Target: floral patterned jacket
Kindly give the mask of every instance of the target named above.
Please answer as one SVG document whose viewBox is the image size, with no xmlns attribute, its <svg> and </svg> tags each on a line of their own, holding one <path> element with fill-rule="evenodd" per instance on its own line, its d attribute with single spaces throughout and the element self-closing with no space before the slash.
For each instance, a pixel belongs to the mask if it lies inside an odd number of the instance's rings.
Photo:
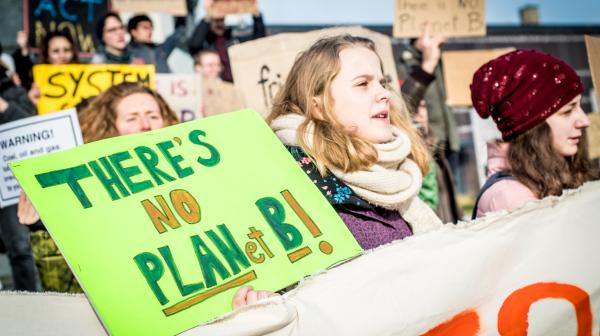
<svg viewBox="0 0 600 336">
<path fill-rule="evenodd" d="M 331 173 L 324 177 L 319 173 L 311 158 L 306 155 L 300 147 L 287 146 L 288 149 L 300 166 L 330 203 L 347 226 L 363 249 L 371 249 L 411 235 L 412 231 L 410 227 L 402 217 L 398 211 L 388 210 L 371 204 L 361 198 L 353 192 L 354 191 Z"/>
</svg>

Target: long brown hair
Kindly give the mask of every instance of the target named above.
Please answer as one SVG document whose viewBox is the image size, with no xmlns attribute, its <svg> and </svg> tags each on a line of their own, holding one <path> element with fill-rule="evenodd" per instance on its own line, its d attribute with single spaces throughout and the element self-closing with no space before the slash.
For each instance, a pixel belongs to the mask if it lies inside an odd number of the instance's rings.
<svg viewBox="0 0 600 336">
<path fill-rule="evenodd" d="M 595 175 L 590 161 L 587 156 L 587 142 L 585 136 L 581 137 L 576 154 L 570 157 L 561 156 L 552 146 L 552 132 L 550 127 L 545 121 L 511 141 L 507 156 L 511 174 L 520 182 L 524 184 L 540 198 L 552 195 L 559 196 L 564 189 L 577 188 L 587 181 L 592 179 Z"/>
<path fill-rule="evenodd" d="M 49 45 L 51 40 L 55 38 L 64 38 L 68 41 L 71 46 L 73 57 L 69 63 L 70 64 L 75 64 L 79 63 L 78 56 L 78 52 L 75 45 L 73 40 L 70 34 L 60 31 L 53 31 L 46 34 L 42 41 L 40 48 L 40 64 L 50 64 L 49 59 Z"/>
<path fill-rule="evenodd" d="M 86 143 L 119 135 L 115 125 L 116 119 L 116 106 L 120 103 L 123 98 L 136 93 L 142 93 L 151 95 L 156 101 L 159 107 L 160 113 L 163 119 L 165 127 L 177 123 L 177 119 L 176 115 L 159 94 L 152 90 L 137 83 L 125 82 L 111 87 L 92 100 L 93 101 L 79 113 L 79 119 L 84 142 Z"/>
<path fill-rule="evenodd" d="M 344 34 L 320 39 L 309 48 L 298 56 L 283 86 L 274 98 L 272 110 L 266 121 L 270 123 L 279 116 L 292 113 L 305 116 L 306 120 L 300 125 L 297 133 L 300 146 L 314 161 L 321 174 L 325 176 L 327 167 L 334 167 L 345 172 L 365 170 L 378 161 L 377 151 L 372 144 L 347 131 L 333 115 L 334 100 L 331 94 L 331 83 L 340 71 L 339 53 L 345 48 L 364 47 L 374 52 L 378 57 L 374 43 L 371 39 Z M 428 172 L 428 153 L 419 135 L 409 119 L 406 106 L 401 97 L 397 96 L 390 101 L 390 114 L 391 124 L 403 130 L 411 140 L 411 159 L 417 163 L 424 175 Z M 307 145 L 303 139 L 310 122 L 314 125 L 312 147 Z M 320 98 L 320 114 L 313 106 L 314 97 Z"/>
</svg>

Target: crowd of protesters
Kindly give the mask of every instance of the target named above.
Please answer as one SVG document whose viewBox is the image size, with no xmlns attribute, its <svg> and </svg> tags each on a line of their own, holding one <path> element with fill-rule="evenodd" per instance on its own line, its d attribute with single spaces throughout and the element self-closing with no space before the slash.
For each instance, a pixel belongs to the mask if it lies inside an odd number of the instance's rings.
<svg viewBox="0 0 600 336">
<path fill-rule="evenodd" d="M 319 40 L 298 56 L 275 100 L 266 121 L 299 164 L 321 191 L 345 190 L 348 197 L 341 200 L 330 193 L 323 193 L 362 247 L 369 249 L 463 219 L 457 205 L 453 177 L 448 161 L 459 149 L 456 122 L 446 103 L 440 68 L 441 47 L 446 37 L 430 34 L 426 28 L 423 35 L 406 45 L 406 52 L 396 60 L 400 79 L 402 97 L 391 90 L 383 75 L 381 60 L 372 41 L 363 37 L 339 35 Z M 502 139 L 489 144 L 490 177 L 477 198 L 473 219 L 491 211 L 516 208 L 528 201 L 561 194 L 564 189 L 575 188 L 595 177 L 587 153 L 584 130 L 590 123 L 580 104 L 583 85 L 574 70 L 564 62 L 541 52 L 517 50 L 488 62 L 476 72 L 471 85 L 473 106 L 482 118 L 492 117 L 502 134 Z M 235 90 L 227 49 L 231 44 L 266 36 L 262 15 L 258 11 L 252 14 L 252 31 L 246 37 L 235 36 L 222 17 L 203 17 L 186 39 L 186 18 L 176 17 L 174 32 L 161 44 L 153 43 L 153 22 L 146 14 L 136 14 L 125 25 L 118 13 L 110 12 L 97 20 L 96 34 L 101 46 L 89 62 L 99 64 L 154 64 L 158 73 L 171 73 L 167 60 L 177 46 L 186 46 L 194 61 L 194 71 L 203 77 L 203 94 L 214 110 L 202 109 L 205 117 L 245 107 Z M 16 290 L 77 292 L 81 289 L 24 192 L 18 204 L 0 209 L 0 237 L 9 258 Z M 157 92 L 135 83 L 123 83 L 112 87 L 78 107 L 78 114 L 85 143 L 174 125 L 178 120 L 173 111 Z M 34 64 L 72 64 L 81 62 L 70 34 L 56 31 L 47 33 L 39 47 L 39 55 L 32 55 L 25 31 L 16 35 L 17 49 L 12 54 L 12 63 L 3 61 L 0 65 L 0 124 L 35 115 L 40 91 L 33 81 L 32 70 Z M 236 293 L 233 304 L 237 307 L 274 294 L 244 286 Z M 531 167 L 532 160 L 543 164 Z"/>
</svg>

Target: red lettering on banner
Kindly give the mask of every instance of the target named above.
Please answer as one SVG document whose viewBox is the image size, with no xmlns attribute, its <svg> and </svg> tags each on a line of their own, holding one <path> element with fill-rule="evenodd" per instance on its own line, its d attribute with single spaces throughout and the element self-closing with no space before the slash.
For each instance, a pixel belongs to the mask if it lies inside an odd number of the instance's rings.
<svg viewBox="0 0 600 336">
<path fill-rule="evenodd" d="M 452 318 L 433 328 L 420 336 L 424 336 L 473 336 L 478 335 L 480 329 L 479 316 L 475 310 L 465 310 Z"/>
<path fill-rule="evenodd" d="M 501 336 L 526 336 L 528 327 L 528 313 L 531 305 L 537 301 L 548 298 L 560 299 L 564 299 L 573 304 L 576 313 L 578 330 L 577 336 L 591 336 L 592 332 L 592 316 L 590 299 L 587 293 L 583 290 L 573 285 L 556 283 L 537 283 L 522 288 L 515 291 L 505 300 L 498 314 L 498 330 Z"/>
</svg>

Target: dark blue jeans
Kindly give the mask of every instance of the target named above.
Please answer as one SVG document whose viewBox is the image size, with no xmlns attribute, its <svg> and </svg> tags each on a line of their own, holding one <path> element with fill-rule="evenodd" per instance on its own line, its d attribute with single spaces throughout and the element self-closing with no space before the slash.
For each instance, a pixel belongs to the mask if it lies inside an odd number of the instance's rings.
<svg viewBox="0 0 600 336">
<path fill-rule="evenodd" d="M 0 236 L 7 250 L 7 255 L 11 266 L 15 290 L 32 291 L 38 291 L 39 285 L 39 281 L 37 271 L 32 253 L 28 227 L 19 223 L 17 216 L 17 206 L 13 205 L 0 209 Z"/>
</svg>

